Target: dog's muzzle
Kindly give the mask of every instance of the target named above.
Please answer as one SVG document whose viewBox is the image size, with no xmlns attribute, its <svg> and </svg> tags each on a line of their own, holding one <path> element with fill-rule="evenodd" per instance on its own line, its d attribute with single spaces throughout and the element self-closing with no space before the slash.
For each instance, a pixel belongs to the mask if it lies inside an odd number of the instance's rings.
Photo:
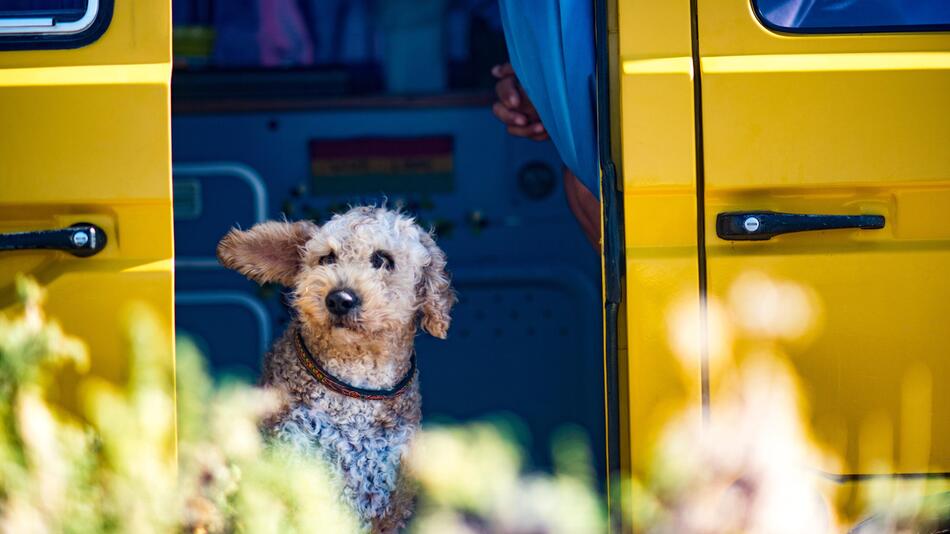
<svg viewBox="0 0 950 534">
<path fill-rule="evenodd" d="M 325 303 L 328 311 L 332 314 L 339 317 L 345 316 L 357 308 L 361 302 L 357 294 L 352 290 L 347 288 L 332 290 L 325 298 Z"/>
</svg>

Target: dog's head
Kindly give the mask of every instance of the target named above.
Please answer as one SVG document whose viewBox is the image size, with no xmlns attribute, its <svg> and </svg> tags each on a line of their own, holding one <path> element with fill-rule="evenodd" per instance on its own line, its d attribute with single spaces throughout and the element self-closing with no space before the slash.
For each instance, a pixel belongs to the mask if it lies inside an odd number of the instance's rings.
<svg viewBox="0 0 950 534">
<path fill-rule="evenodd" d="M 320 227 L 308 221 L 290 222 L 264 222 L 244 231 L 233 229 L 219 243 L 217 251 L 220 262 L 259 283 L 277 283 L 292 289 L 293 305 L 299 318 L 313 334 L 332 344 L 362 344 L 382 334 L 414 332 L 417 324 L 433 336 L 445 339 L 450 323 L 450 310 L 455 301 L 446 267 L 445 255 L 437 246 L 432 237 L 407 216 L 384 208 L 358 207 L 333 218 Z"/>
</svg>

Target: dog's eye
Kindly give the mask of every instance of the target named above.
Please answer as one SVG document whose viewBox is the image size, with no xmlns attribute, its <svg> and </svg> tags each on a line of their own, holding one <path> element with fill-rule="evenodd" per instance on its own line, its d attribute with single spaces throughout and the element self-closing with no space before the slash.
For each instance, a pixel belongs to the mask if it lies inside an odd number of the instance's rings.
<svg viewBox="0 0 950 534">
<path fill-rule="evenodd" d="M 319 265 L 328 265 L 336 263 L 337 259 L 335 252 L 331 252 L 324 256 L 319 259 Z"/>
<path fill-rule="evenodd" d="M 377 250 L 371 256 L 370 260 L 373 267 L 379 269 L 385 266 L 386 270 L 391 270 L 395 267 L 393 258 L 389 253 Z"/>
</svg>

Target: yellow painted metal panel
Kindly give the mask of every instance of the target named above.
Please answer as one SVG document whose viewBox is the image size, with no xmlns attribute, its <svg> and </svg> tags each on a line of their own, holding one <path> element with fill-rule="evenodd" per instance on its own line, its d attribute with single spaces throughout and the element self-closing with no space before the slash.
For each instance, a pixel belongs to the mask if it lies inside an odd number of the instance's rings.
<svg viewBox="0 0 950 534">
<path fill-rule="evenodd" d="M 618 46 L 621 60 L 657 58 L 689 57 L 691 53 L 690 38 L 690 6 L 688 0 L 666 0 L 662 2 L 632 1 L 617 2 L 617 13 L 619 36 Z"/>
<path fill-rule="evenodd" d="M 879 56 L 880 68 L 826 70 L 819 60 L 811 72 L 802 63 L 790 66 L 796 70 L 780 71 L 775 64 L 766 66 L 770 70 L 714 71 L 703 73 L 704 103 L 704 131 L 706 135 L 706 171 L 710 179 L 708 192 L 726 188 L 768 188 L 778 186 L 823 186 L 841 184 L 890 186 L 910 182 L 929 183 L 950 179 L 950 123 L 947 112 L 950 107 L 950 54 L 939 55 L 943 69 L 930 64 L 920 68 L 891 69 L 893 57 Z M 909 54 L 908 63 L 913 65 L 916 54 Z M 745 65 L 753 69 L 768 62 Z"/>
<path fill-rule="evenodd" d="M 683 127 L 693 123 L 692 83 L 689 71 L 660 72 L 638 71 L 627 72 L 626 67 L 632 63 L 627 61 L 621 83 L 621 120 L 623 145 L 624 187 L 638 189 L 647 187 L 660 188 L 694 188 L 695 154 L 692 130 Z M 675 58 L 675 62 L 680 66 L 680 58 Z M 691 191 L 680 191 L 689 196 Z"/>
<path fill-rule="evenodd" d="M 626 263 L 625 298 L 627 353 L 621 368 L 625 371 L 626 387 L 621 398 L 624 445 L 622 466 L 632 474 L 642 477 L 647 472 L 650 450 L 660 430 L 678 408 L 691 403 L 699 414 L 698 375 L 684 379 L 681 362 L 676 359 L 670 340 L 668 322 L 670 309 L 677 307 L 699 320 L 696 218 L 695 153 L 688 1 L 664 2 L 632 1 L 618 3 L 620 66 L 620 124 Z"/>
<path fill-rule="evenodd" d="M 811 36 L 775 34 L 760 26 L 747 3 L 699 3 L 699 49 L 701 53 L 708 278 L 710 295 L 725 298 L 733 281 L 744 272 L 757 271 L 811 288 L 819 304 L 816 328 L 807 338 L 781 347 L 801 379 L 818 439 L 844 459 L 843 464 L 815 466 L 834 473 L 945 473 L 950 471 L 950 393 L 938 385 L 950 382 L 950 216 L 950 59 L 950 33 Z M 840 230 L 786 235 L 762 242 L 727 242 L 715 237 L 715 216 L 721 211 L 764 210 L 835 215 L 873 213 L 886 216 L 886 228 L 874 231 Z M 756 340 L 738 333 L 737 352 L 756 350 Z"/>
<path fill-rule="evenodd" d="M 93 373 L 117 380 L 125 370 L 122 323 L 124 311 L 132 302 L 147 302 L 171 328 L 173 321 L 173 259 L 170 160 L 170 9 L 168 0 L 141 2 L 117 2 L 110 26 L 100 39 L 78 50 L 0 51 L 0 130 L 6 133 L 0 147 L 0 233 L 65 227 L 76 222 L 92 222 L 104 229 L 109 239 L 105 250 L 90 258 L 77 258 L 61 252 L 43 251 L 0 252 L 0 307 L 12 302 L 12 280 L 17 272 L 29 274 L 48 287 L 49 311 L 69 332 L 80 336 L 90 347 Z M 159 349 L 173 355 L 171 333 Z M 62 394 L 71 402 L 69 380 L 65 380 Z"/>
</svg>

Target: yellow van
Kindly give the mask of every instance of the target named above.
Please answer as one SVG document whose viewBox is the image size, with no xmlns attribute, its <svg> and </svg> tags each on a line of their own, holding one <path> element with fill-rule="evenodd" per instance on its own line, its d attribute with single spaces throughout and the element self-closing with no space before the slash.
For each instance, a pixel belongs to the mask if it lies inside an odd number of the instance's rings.
<svg viewBox="0 0 950 534">
<path fill-rule="evenodd" d="M 809 289 L 822 325 L 782 348 L 802 384 L 818 440 L 831 445 L 841 463 L 812 466 L 831 483 L 852 487 L 877 479 L 946 481 L 950 474 L 950 310 L 950 35 L 946 24 L 821 24 L 775 15 L 764 0 L 597 1 L 598 106 L 603 184 L 603 284 L 608 484 L 618 486 L 625 475 L 643 475 L 651 443 L 670 403 L 685 402 L 702 417 L 716 419 L 718 309 L 743 275 L 790 281 Z M 84 0 L 71 9 L 21 15 L 0 9 L 0 306 L 11 302 L 15 273 L 28 272 L 49 288 L 49 312 L 91 346 L 93 372 L 108 378 L 122 376 L 119 311 L 129 300 L 147 301 L 173 325 L 174 307 L 170 81 L 172 66 L 170 0 Z M 668 310 L 675 308 L 695 320 L 697 341 L 692 382 L 684 384 L 680 359 L 669 339 Z M 733 347 L 756 348 L 756 336 L 734 332 Z M 875 453 L 867 451 L 868 428 L 878 428 Z"/>
<path fill-rule="evenodd" d="M 649 440 L 665 400 L 694 391 L 694 409 L 715 420 L 715 336 L 722 313 L 716 304 L 727 300 L 736 280 L 750 272 L 796 283 L 811 290 L 820 304 L 821 327 L 804 342 L 784 345 L 787 361 L 800 377 L 818 440 L 831 445 L 842 464 L 813 466 L 822 477 L 847 487 L 878 479 L 947 481 L 950 469 L 950 345 L 950 77 L 950 34 L 947 26 L 868 23 L 822 23 L 767 13 L 764 7 L 784 3 L 760 0 L 656 2 L 632 0 L 600 7 L 600 51 L 610 71 L 600 73 L 601 120 L 610 122 L 610 151 L 602 153 L 617 166 L 605 172 L 606 335 L 610 425 L 616 427 L 614 465 L 642 474 Z M 667 336 L 666 311 L 685 290 L 702 332 L 694 385 L 684 387 Z M 733 344 L 747 351 L 756 346 L 754 336 L 738 332 Z M 867 441 L 869 429 L 877 428 L 874 446 Z M 839 8 L 862 2 L 838 2 Z"/>
</svg>

